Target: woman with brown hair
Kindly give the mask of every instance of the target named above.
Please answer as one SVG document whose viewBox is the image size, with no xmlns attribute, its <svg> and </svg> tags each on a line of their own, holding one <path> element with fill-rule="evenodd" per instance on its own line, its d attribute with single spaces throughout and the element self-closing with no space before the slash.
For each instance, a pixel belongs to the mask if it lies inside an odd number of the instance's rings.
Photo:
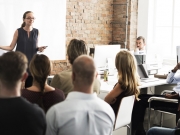
<svg viewBox="0 0 180 135">
<path fill-rule="evenodd" d="M 126 51 L 122 50 L 124 51 L 121 51 L 116 55 L 115 64 L 116 67 L 118 72 L 118 80 L 112 91 L 105 97 L 105 101 L 111 105 L 115 113 L 116 116 L 118 111 L 120 102 L 122 98 L 126 96 L 135 95 L 137 100 L 139 92 L 139 90 L 138 85 L 139 87 L 139 77 L 137 73 L 137 65 L 134 57 L 130 52 Z"/>
<path fill-rule="evenodd" d="M 117 82 L 114 87 L 112 91 L 105 97 L 105 101 L 110 104 L 114 111 L 116 117 L 118 112 L 118 111 L 121 100 L 124 97 L 132 95 L 135 95 L 136 98 L 135 101 L 132 114 L 132 135 L 137 134 L 137 135 L 141 134 L 145 135 L 145 132 L 143 126 L 144 116 L 146 107 L 144 101 L 139 100 L 138 97 L 139 93 L 139 89 L 138 87 L 140 83 L 139 74 L 138 76 L 137 69 L 137 64 L 135 59 L 133 55 L 128 51 L 122 50 L 116 55 L 115 64 L 116 67 L 118 72 L 118 78 Z"/>
<path fill-rule="evenodd" d="M 72 69 L 71 68 L 67 70 L 65 70 L 55 75 L 53 79 L 52 80 L 50 85 L 57 88 L 62 89 L 65 95 L 65 96 L 69 95 L 67 94 L 73 90 L 73 84 L 71 78 L 72 73 Z M 68 59 L 71 65 L 72 65 L 74 61 L 78 56 L 83 55 L 87 55 L 87 46 L 85 42 L 86 41 L 76 39 L 72 39 L 69 44 L 67 48 L 67 53 Z M 98 95 L 99 93 L 100 87 L 100 83 L 98 79 L 95 79 L 94 82 L 93 87 L 94 93 L 95 91 Z"/>
<path fill-rule="evenodd" d="M 30 63 L 29 68 L 31 73 L 33 77 L 33 82 L 32 86 L 22 90 L 21 92 L 22 96 L 31 102 L 34 103 L 38 104 L 45 112 L 53 105 L 64 100 L 65 98 L 63 91 L 59 89 L 52 87 L 47 84 L 47 78 L 49 74 L 50 76 L 51 70 L 51 63 L 49 59 L 46 55 L 40 54 L 42 55 L 37 54 L 35 55 L 34 55 Z"/>
<path fill-rule="evenodd" d="M 39 34 L 39 30 L 33 27 L 34 19 L 35 21 L 34 13 L 31 11 L 26 11 L 23 15 L 23 22 L 20 28 L 17 29 L 14 34 L 11 44 L 8 46 L 1 46 L 0 44 L 0 49 L 6 50 L 8 51 L 12 51 L 15 47 L 16 45 L 16 51 L 19 51 L 25 54 L 28 60 L 28 62 L 30 62 L 32 58 L 37 52 L 37 51 L 41 52 L 45 50 L 43 49 L 46 49 L 46 46 L 42 46 L 40 47 L 38 46 Z M 32 77 L 28 69 L 29 76 L 28 74 L 28 77 L 25 83 L 25 87 L 30 87 L 32 84 Z"/>
</svg>

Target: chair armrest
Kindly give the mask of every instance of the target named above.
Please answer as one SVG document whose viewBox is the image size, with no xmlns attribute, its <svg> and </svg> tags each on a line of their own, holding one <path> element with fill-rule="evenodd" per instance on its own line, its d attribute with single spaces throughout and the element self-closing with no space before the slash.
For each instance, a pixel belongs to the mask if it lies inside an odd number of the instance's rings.
<svg viewBox="0 0 180 135">
<path fill-rule="evenodd" d="M 175 129 L 175 131 L 174 135 L 179 135 L 180 133 L 180 128 L 176 128 L 178 129 Z"/>
<path fill-rule="evenodd" d="M 180 118 L 177 123 L 177 128 L 180 128 Z"/>
<path fill-rule="evenodd" d="M 170 94 L 174 91 L 172 90 L 163 90 L 161 93 L 161 95 L 164 95 L 166 93 Z"/>
<path fill-rule="evenodd" d="M 169 102 L 174 103 L 178 103 L 178 99 L 171 99 L 160 97 L 152 97 L 148 99 L 148 102 L 150 102 L 154 100 L 158 101 Z"/>
</svg>

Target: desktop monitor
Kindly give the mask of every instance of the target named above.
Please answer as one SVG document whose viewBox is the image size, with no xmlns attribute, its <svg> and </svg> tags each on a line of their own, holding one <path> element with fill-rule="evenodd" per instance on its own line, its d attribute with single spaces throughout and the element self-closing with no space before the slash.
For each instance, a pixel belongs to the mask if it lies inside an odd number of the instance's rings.
<svg viewBox="0 0 180 135">
<path fill-rule="evenodd" d="M 136 59 L 137 63 L 137 65 L 144 64 L 146 63 L 146 55 L 134 55 Z"/>
<path fill-rule="evenodd" d="M 96 66 L 99 70 L 100 68 L 104 69 L 102 68 L 106 69 L 107 68 L 107 64 L 112 66 L 110 67 L 115 69 L 115 60 L 116 54 L 120 51 L 121 45 L 119 44 L 116 45 L 97 45 L 95 46 L 94 55 L 94 59 Z"/>
<path fill-rule="evenodd" d="M 176 46 L 176 51 L 177 59 L 177 63 L 179 63 L 180 61 L 180 46 Z"/>
</svg>

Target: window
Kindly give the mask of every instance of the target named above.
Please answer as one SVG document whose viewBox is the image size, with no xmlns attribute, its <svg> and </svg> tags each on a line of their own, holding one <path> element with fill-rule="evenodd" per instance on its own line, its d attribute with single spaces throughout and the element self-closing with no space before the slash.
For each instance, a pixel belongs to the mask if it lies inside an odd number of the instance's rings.
<svg viewBox="0 0 180 135">
<path fill-rule="evenodd" d="M 150 60 L 156 59 L 156 63 L 159 59 L 163 65 L 167 65 L 173 67 L 175 66 L 176 62 L 176 46 L 180 46 L 180 0 L 138 0 L 138 19 L 137 36 L 144 36 L 146 40 L 147 48 L 147 52 L 149 52 L 153 54 L 153 56 L 151 56 Z"/>
<path fill-rule="evenodd" d="M 172 1 L 166 0 L 156 0 L 154 4 L 155 5 L 154 14 L 154 33 L 153 38 L 154 42 L 158 47 L 159 49 L 160 47 L 162 52 L 163 50 L 162 56 L 163 54 L 163 58 L 171 58 L 175 59 L 176 57 L 176 46 L 179 45 L 180 45 L 180 23 L 180 8 L 177 7 L 180 7 L 180 1 L 178 0 L 170 0 Z"/>
</svg>

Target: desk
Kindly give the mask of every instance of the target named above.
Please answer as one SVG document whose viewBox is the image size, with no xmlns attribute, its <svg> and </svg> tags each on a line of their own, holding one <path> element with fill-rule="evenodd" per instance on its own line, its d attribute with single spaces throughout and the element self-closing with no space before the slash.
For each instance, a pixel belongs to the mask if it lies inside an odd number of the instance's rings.
<svg viewBox="0 0 180 135">
<path fill-rule="evenodd" d="M 110 80 L 106 82 L 103 81 L 105 80 L 100 80 L 101 84 L 99 97 L 103 99 L 105 98 L 105 97 L 113 88 L 118 79 L 117 79 L 114 77 L 108 79 Z M 155 86 L 167 84 L 166 81 L 166 79 L 159 79 L 158 81 L 148 82 L 149 83 L 141 82 L 139 88 L 151 88 Z"/>
</svg>

